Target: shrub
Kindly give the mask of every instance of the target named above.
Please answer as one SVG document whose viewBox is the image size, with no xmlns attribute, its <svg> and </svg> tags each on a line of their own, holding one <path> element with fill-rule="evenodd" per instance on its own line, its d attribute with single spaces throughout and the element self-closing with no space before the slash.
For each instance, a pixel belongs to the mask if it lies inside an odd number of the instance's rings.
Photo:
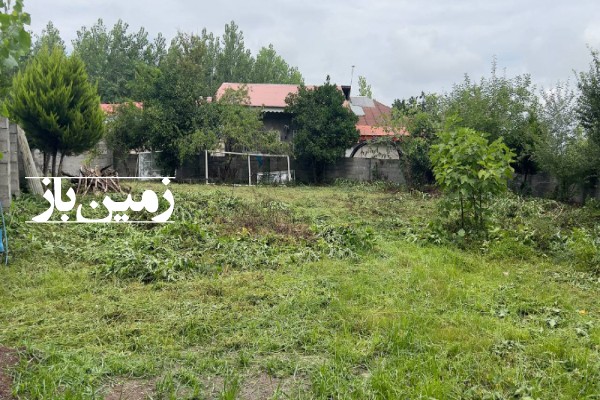
<svg viewBox="0 0 600 400">
<path fill-rule="evenodd" d="M 438 143 L 433 145 L 430 153 L 436 182 L 448 196 L 448 201 L 444 202 L 444 211 L 449 212 L 453 210 L 459 210 L 460 225 L 463 230 L 467 225 L 480 229 L 484 228 L 486 218 L 487 204 L 492 197 L 506 191 L 508 178 L 512 176 L 513 170 L 510 164 L 514 155 L 503 142 L 501 138 L 489 144 L 484 133 L 480 133 L 468 128 L 460 128 L 452 131 L 443 131 L 438 134 Z"/>
</svg>

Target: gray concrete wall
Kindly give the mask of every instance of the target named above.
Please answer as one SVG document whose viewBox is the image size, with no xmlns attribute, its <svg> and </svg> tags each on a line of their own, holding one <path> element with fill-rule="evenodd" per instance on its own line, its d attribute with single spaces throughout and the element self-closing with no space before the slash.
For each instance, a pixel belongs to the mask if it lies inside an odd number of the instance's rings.
<svg viewBox="0 0 600 400">
<path fill-rule="evenodd" d="M 88 152 L 75 156 L 66 156 L 63 162 L 62 170 L 69 175 L 78 175 L 80 167 L 85 164 L 91 156 L 92 153 L 94 156 L 88 164 L 92 167 L 105 167 L 113 164 L 113 154 L 112 150 L 108 149 L 103 140 L 98 145 L 96 151 Z M 43 154 L 38 150 L 34 150 L 33 153 L 34 160 L 39 171 L 42 171 L 43 165 Z M 58 175 L 62 175 L 61 171 L 58 171 Z M 49 171 L 52 169 L 49 166 Z M 59 161 L 57 158 L 57 165 Z"/>
<path fill-rule="evenodd" d="M 324 181 L 329 182 L 339 179 L 344 179 L 358 181 L 364 181 L 385 180 L 403 185 L 405 181 L 399 160 L 388 160 L 357 158 L 344 158 L 327 168 L 324 173 Z M 243 184 L 248 184 L 248 170 L 246 157 L 235 156 L 229 165 L 227 157 L 209 156 L 209 182 L 213 183 L 220 182 L 231 182 Z M 177 170 L 177 180 L 181 182 L 204 182 L 205 178 L 204 155 L 200 154 L 194 159 L 188 161 Z M 257 157 L 251 157 L 252 183 L 256 183 L 256 173 L 261 172 L 283 171 L 287 170 L 287 158 L 264 158 L 261 165 Z M 305 167 L 292 160 L 290 169 L 294 171 L 298 180 L 308 182 L 312 180 L 312 172 Z"/>
<path fill-rule="evenodd" d="M 359 181 L 373 181 L 382 180 L 404 185 L 406 182 L 401 169 L 401 165 L 399 160 L 387 159 L 361 158 L 344 158 L 332 165 L 327 167 L 324 174 L 325 181 L 333 181 L 337 179 L 345 179 Z"/>
</svg>

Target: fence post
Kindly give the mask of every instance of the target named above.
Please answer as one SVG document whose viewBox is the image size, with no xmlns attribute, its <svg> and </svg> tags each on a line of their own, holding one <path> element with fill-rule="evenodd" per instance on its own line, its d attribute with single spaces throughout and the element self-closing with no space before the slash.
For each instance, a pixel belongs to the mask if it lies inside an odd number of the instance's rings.
<svg viewBox="0 0 600 400">
<path fill-rule="evenodd" d="M 291 176 L 290 159 L 289 155 L 285 158 L 287 158 L 287 164 L 288 178 L 288 182 L 291 182 L 292 178 Z"/>
<path fill-rule="evenodd" d="M 252 186 L 251 175 L 251 165 L 250 154 L 248 154 L 248 172 L 249 186 Z"/>
<path fill-rule="evenodd" d="M 208 164 L 208 150 L 205 150 L 205 182 L 208 186 L 209 181 Z"/>
</svg>

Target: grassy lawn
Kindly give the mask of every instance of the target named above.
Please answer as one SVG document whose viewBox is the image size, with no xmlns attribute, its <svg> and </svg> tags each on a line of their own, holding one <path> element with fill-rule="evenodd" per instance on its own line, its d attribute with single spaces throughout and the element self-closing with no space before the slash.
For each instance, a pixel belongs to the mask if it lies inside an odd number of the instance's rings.
<svg viewBox="0 0 600 400">
<path fill-rule="evenodd" d="M 20 360 L 8 369 L 15 398 L 31 399 L 206 398 L 273 398 L 554 399 L 600 399 L 600 278 L 537 252 L 504 247 L 462 250 L 455 246 L 415 244 L 407 241 L 407 231 L 415 231 L 435 213 L 436 200 L 427 195 L 383 190 L 377 187 L 283 188 L 214 187 L 175 185 L 176 209 L 173 224 L 157 226 L 105 225 L 33 225 L 22 222 L 47 208 L 44 202 L 23 198 L 13 206 L 9 232 L 12 259 L 9 267 L 0 266 L 0 348 L 10 349 Z"/>
</svg>

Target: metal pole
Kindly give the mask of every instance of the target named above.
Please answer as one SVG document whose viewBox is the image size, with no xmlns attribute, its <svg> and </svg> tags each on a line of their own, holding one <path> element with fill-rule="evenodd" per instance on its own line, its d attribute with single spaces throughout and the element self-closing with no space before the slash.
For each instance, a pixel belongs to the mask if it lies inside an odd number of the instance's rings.
<svg viewBox="0 0 600 400">
<path fill-rule="evenodd" d="M 251 163 L 250 156 L 248 153 L 248 172 L 249 186 L 252 186 L 251 173 Z"/>
<path fill-rule="evenodd" d="M 208 150 L 205 150 L 205 182 L 208 186 L 209 181 L 208 164 Z"/>
<path fill-rule="evenodd" d="M 288 178 L 288 182 L 291 182 L 291 176 L 290 159 L 288 154 L 287 158 L 287 162 Z"/>
</svg>

